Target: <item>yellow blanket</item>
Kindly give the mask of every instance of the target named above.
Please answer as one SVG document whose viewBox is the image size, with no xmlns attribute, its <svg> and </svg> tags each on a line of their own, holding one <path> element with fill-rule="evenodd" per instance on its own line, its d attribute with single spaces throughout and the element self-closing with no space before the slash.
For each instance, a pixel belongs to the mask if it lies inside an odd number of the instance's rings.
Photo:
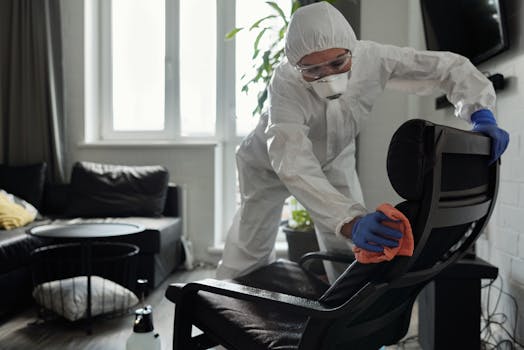
<svg viewBox="0 0 524 350">
<path fill-rule="evenodd" d="M 14 228 L 21 227 L 31 222 L 35 219 L 35 214 L 27 210 L 22 206 L 14 202 L 4 193 L 0 192 L 0 228 L 3 229 L 9 230 Z"/>
</svg>

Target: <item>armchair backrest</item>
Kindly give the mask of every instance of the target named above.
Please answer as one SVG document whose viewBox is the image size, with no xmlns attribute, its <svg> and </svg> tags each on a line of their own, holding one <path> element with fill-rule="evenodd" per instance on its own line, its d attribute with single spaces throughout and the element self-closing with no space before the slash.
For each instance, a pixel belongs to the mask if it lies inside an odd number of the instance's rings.
<svg viewBox="0 0 524 350">
<path fill-rule="evenodd" d="M 412 226 L 415 242 L 415 250 L 412 257 L 397 257 L 391 261 L 377 264 L 362 264 L 355 262 L 345 271 L 319 300 L 323 303 L 336 308 L 337 317 L 333 320 L 308 322 L 300 347 L 306 349 L 375 348 L 398 340 L 406 333 L 413 303 L 420 290 L 446 268 L 463 256 L 479 236 L 490 217 L 495 203 L 498 184 L 498 161 L 489 167 L 490 139 L 480 134 L 435 124 L 427 121 L 414 119 L 406 122 L 396 131 L 390 143 L 387 164 L 389 178 L 396 192 L 406 200 L 395 206 L 408 217 Z"/>
</svg>

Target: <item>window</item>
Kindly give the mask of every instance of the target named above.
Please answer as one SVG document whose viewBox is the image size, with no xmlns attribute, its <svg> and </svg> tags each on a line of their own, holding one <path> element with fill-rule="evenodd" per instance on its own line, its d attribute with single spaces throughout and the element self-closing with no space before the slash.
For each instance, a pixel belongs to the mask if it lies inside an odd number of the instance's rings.
<svg viewBox="0 0 524 350">
<path fill-rule="evenodd" d="M 113 112 L 112 123 L 112 129 L 116 131 L 142 131 L 165 130 L 165 116 L 164 112 L 165 98 L 165 44 L 166 40 L 165 21 L 165 2 L 161 0 L 144 1 L 140 0 L 113 0 L 111 10 L 111 34 L 112 108 Z"/>
<path fill-rule="evenodd" d="M 203 12 L 201 3 L 189 0 L 112 0 L 98 2 L 101 25 L 99 36 L 101 71 L 99 97 L 102 118 L 100 135 L 102 139 L 162 139 L 171 140 L 183 137 L 215 137 L 216 131 L 217 11 L 215 1 L 206 2 Z"/>
<path fill-rule="evenodd" d="M 252 115 L 260 87 L 251 86 L 247 95 L 239 90 L 245 82 L 241 75 L 252 75 L 253 42 L 256 34 L 245 31 L 232 40 L 226 42 L 225 35 L 236 26 L 248 26 L 265 14 L 270 14 L 272 10 L 265 0 L 211 0 L 204 3 L 192 0 L 91 0 L 86 2 L 86 99 L 86 141 L 105 140 L 178 140 L 211 138 L 220 144 L 217 166 L 220 177 L 216 185 L 216 231 L 215 243 L 221 242 L 230 224 L 237 205 L 236 166 L 234 158 L 235 150 L 244 136 L 251 131 L 258 121 L 258 116 Z M 277 0 L 278 5 L 288 14 L 291 6 L 290 0 Z"/>
<path fill-rule="evenodd" d="M 202 2 L 191 0 L 180 0 L 180 100 L 181 136 L 211 136 L 215 134 L 216 107 L 216 83 L 217 51 L 216 38 L 217 18 L 216 1 L 206 1 L 204 7 Z"/>
</svg>

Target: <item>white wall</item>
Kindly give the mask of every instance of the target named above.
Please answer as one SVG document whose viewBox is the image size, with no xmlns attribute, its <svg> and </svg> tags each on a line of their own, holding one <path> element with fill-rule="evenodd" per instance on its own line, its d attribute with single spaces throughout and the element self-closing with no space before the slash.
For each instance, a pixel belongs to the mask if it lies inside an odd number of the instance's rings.
<svg viewBox="0 0 524 350">
<path fill-rule="evenodd" d="M 378 98 L 368 119 L 363 122 L 358 142 L 358 171 L 367 208 L 371 210 L 384 202 L 395 204 L 401 201 L 400 197 L 395 193 L 389 182 L 386 170 L 386 159 L 389 142 L 393 133 L 401 123 L 409 118 L 409 97 L 405 94 L 393 91 L 385 91 L 383 95 Z M 408 12 L 409 0 L 388 1 L 378 0 L 366 0 L 361 2 L 361 39 L 402 46 L 408 46 Z"/>
<path fill-rule="evenodd" d="M 84 48 L 84 0 L 62 0 L 64 52 L 65 100 L 67 140 L 66 168 L 70 170 L 73 163 L 80 160 L 129 165 L 145 165 L 158 164 L 166 166 L 170 173 L 171 181 L 184 186 L 187 191 L 187 229 L 195 251 L 196 259 L 211 262 L 216 261 L 217 257 L 208 255 L 208 247 L 213 246 L 215 224 L 214 220 L 215 204 L 215 167 L 221 148 L 213 144 L 193 145 L 131 146 L 83 145 L 85 131 L 90 127 L 88 122 L 86 128 L 86 118 L 96 118 L 96 114 L 88 107 L 86 112 L 84 81 L 84 53 L 91 48 Z"/>
<path fill-rule="evenodd" d="M 524 342 L 524 178 L 524 101 L 522 97 L 524 93 L 524 28 L 521 23 L 524 16 L 524 7 L 520 0 L 508 0 L 506 9 L 509 16 L 509 29 L 511 49 L 479 66 L 479 70 L 503 74 L 509 79 L 507 89 L 497 92 L 497 104 L 495 113 L 500 126 L 510 132 L 510 142 L 509 147 L 502 159 L 500 188 L 496 207 L 487 231 L 477 242 L 477 252 L 480 257 L 499 267 L 499 272 L 504 281 L 504 291 L 515 297 L 519 305 L 518 333 L 520 342 Z M 434 107 L 434 97 L 420 98 L 419 110 L 421 115 L 436 122 L 471 129 L 469 125 L 453 117 L 453 110 L 449 108 L 437 111 Z M 504 312 L 509 318 L 508 329 L 513 329 L 514 312 L 515 308 L 509 297 L 502 295 L 500 312 Z M 409 30 L 413 33 L 422 33 L 422 28 L 420 23 Z"/>
</svg>

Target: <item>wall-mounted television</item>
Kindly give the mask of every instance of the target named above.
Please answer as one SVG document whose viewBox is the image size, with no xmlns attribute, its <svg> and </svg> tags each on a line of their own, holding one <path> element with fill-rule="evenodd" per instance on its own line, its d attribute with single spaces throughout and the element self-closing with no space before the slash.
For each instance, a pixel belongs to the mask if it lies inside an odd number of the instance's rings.
<svg viewBox="0 0 524 350">
<path fill-rule="evenodd" d="M 506 19 L 503 7 L 502 0 L 420 0 L 426 42 L 428 50 L 449 51 L 454 52 L 469 58 L 472 63 L 476 65 L 507 49 L 509 45 L 506 29 Z"/>
</svg>

